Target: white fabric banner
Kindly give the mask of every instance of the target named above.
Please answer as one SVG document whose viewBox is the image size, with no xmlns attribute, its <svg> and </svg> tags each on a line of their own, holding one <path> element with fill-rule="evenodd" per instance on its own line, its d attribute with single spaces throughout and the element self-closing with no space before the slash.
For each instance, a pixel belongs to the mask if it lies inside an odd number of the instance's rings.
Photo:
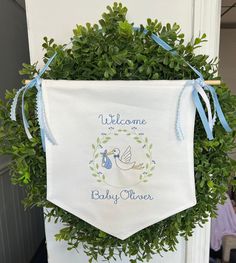
<svg viewBox="0 0 236 263">
<path fill-rule="evenodd" d="M 119 238 L 124 239 L 141 230 L 170 216 L 195 205 L 196 204 L 194 174 L 193 151 L 193 140 L 195 116 L 195 107 L 191 97 L 194 81 L 78 81 L 56 80 L 42 80 L 43 99 L 47 121 L 52 133 L 56 140 L 57 144 L 53 145 L 46 140 L 47 178 L 47 199 L 53 203 L 107 233 Z M 177 111 L 184 136 L 184 140 L 178 140 L 176 134 L 176 121 Z"/>
</svg>

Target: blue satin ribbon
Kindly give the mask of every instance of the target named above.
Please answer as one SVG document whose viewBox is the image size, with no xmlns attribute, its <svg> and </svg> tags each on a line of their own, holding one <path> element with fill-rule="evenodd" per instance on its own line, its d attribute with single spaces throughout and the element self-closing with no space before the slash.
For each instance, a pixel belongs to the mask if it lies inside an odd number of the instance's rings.
<svg viewBox="0 0 236 263">
<path fill-rule="evenodd" d="M 223 128 L 228 132 L 232 132 L 232 130 L 229 125 L 225 117 L 219 102 L 217 94 L 214 88 L 211 86 L 207 84 L 201 79 L 197 79 L 196 81 L 201 87 L 210 92 L 213 101 L 215 112 Z"/>
<path fill-rule="evenodd" d="M 16 109 L 19 96 L 22 92 L 22 116 L 24 128 L 27 136 L 30 140 L 32 136 L 29 130 L 29 124 L 26 117 L 24 109 L 24 98 L 27 91 L 35 86 L 37 88 L 37 92 L 36 109 L 38 121 L 40 128 L 41 137 L 44 150 L 45 150 L 45 138 L 47 138 L 52 144 L 56 144 L 56 141 L 51 132 L 48 125 L 44 108 L 42 95 L 41 84 L 41 77 L 48 68 L 50 64 L 53 60 L 57 54 L 56 52 L 48 61 L 38 75 L 26 85 L 19 89 L 16 94 L 13 100 L 11 108 L 10 116 L 12 120 L 16 121 Z M 213 101 L 214 111 L 214 116 L 217 114 L 221 124 L 227 132 L 231 132 L 232 130 L 227 122 L 222 110 L 216 93 L 214 88 L 206 84 L 204 80 L 203 75 L 194 67 L 190 65 L 187 61 L 183 59 L 183 60 L 196 74 L 199 78 L 196 80 L 196 84 L 200 86 L 193 89 L 192 96 L 195 105 L 201 120 L 206 133 L 209 140 L 213 140 L 213 129 L 215 118 L 214 118 L 214 122 L 210 117 L 212 116 L 211 112 L 211 107 L 207 107 L 208 113 L 208 117 L 207 117 L 201 101 L 200 96 L 204 99 L 207 106 L 210 102 L 207 98 L 206 90 L 210 92 Z M 179 96 L 177 108 L 176 127 L 176 135 L 179 140 L 184 140 L 184 134 L 181 125 L 180 117 L 181 101 L 184 90 L 183 88 Z M 152 32 L 151 37 L 155 43 L 156 43 L 164 49 L 169 52 L 174 56 L 179 56 L 179 54 L 169 45 L 163 40 Z M 141 29 L 137 27 L 133 27 L 135 31 L 140 31 Z M 144 29 L 142 33 L 147 34 L 148 30 Z M 65 45 L 62 49 L 69 45 L 73 40 L 69 44 Z"/>
<path fill-rule="evenodd" d="M 221 124 L 225 130 L 225 131 L 230 132 L 232 131 L 224 115 L 219 102 L 215 89 L 211 86 L 206 84 L 204 80 L 203 76 L 199 70 L 192 66 L 184 59 L 183 60 L 196 74 L 199 78 L 195 81 L 202 87 L 202 92 L 205 93 L 205 97 L 207 97 L 205 90 L 209 91 L 212 97 L 214 106 L 215 116 L 217 115 L 219 119 Z M 208 139 L 211 140 L 214 138 L 213 133 L 214 122 L 213 122 L 207 117 L 201 101 L 200 99 L 198 89 L 194 88 L 192 93 L 192 97 L 197 110 L 201 120 L 206 133 Z M 179 140 L 183 140 L 184 136 L 181 125 L 180 120 L 180 114 L 181 100 L 184 90 L 184 88 L 180 93 L 177 107 L 176 128 L 176 135 Z M 169 45 L 163 40 L 152 32 L 151 38 L 159 45 L 164 49 L 169 52 L 174 56 L 179 56 L 179 54 Z M 146 34 L 149 32 L 145 28 L 142 33 Z M 134 31 L 140 31 L 140 28 L 134 27 Z M 211 111 L 210 107 L 208 110 Z"/>
<path fill-rule="evenodd" d="M 206 133 L 209 140 L 212 140 L 214 138 L 213 135 L 213 127 L 210 123 L 208 118 L 207 117 L 205 112 L 201 101 L 199 97 L 199 94 L 196 88 L 194 88 L 192 94 L 193 100 L 200 117 L 201 120 Z"/>
<path fill-rule="evenodd" d="M 214 125 L 216 120 L 217 116 L 223 128 L 228 132 L 232 132 L 232 130 L 229 125 L 224 115 L 219 102 L 218 97 L 215 90 L 212 86 L 206 84 L 201 78 L 195 80 L 194 87 L 192 93 L 192 97 L 197 110 L 204 128 L 208 139 L 210 140 L 214 139 L 213 132 Z M 177 106 L 176 129 L 177 138 L 180 140 L 184 140 L 183 132 L 181 126 L 180 115 L 181 101 L 185 88 L 183 88 L 179 96 L 178 104 Z M 210 94 L 213 102 L 214 116 L 212 117 L 210 101 L 209 97 L 206 93 L 205 91 L 209 91 Z M 204 101 L 206 106 L 206 110 L 208 111 L 208 116 L 207 118 L 206 113 L 201 100 L 200 97 L 202 97 L 203 101 Z M 202 94 L 206 94 L 203 97 Z M 210 115 L 209 113 L 210 110 Z"/>
<path fill-rule="evenodd" d="M 36 111 L 38 122 L 40 127 L 40 131 L 42 143 L 44 149 L 45 151 L 45 136 L 52 144 L 56 144 L 56 141 L 53 136 L 50 130 L 46 120 L 46 116 L 44 111 L 42 95 L 41 86 L 41 77 L 48 68 L 51 63 L 57 54 L 58 53 L 54 53 L 54 55 L 49 59 L 45 65 L 42 70 L 40 70 L 39 74 L 26 85 L 20 88 L 17 92 L 13 100 L 11 107 L 10 116 L 11 120 L 16 121 L 16 109 L 19 97 L 22 92 L 21 103 L 21 111 L 23 123 L 24 128 L 28 139 L 32 139 L 32 136 L 29 130 L 29 124 L 27 119 L 26 116 L 24 107 L 25 103 L 25 95 L 28 90 L 34 87 L 36 87 L 37 91 L 36 106 Z"/>
<path fill-rule="evenodd" d="M 45 151 L 46 144 L 45 142 L 46 138 L 54 145 L 56 145 L 57 144 L 55 139 L 49 127 L 46 116 L 45 110 L 42 93 L 41 83 L 41 79 L 39 79 L 39 81 L 36 85 L 37 90 L 36 105 L 36 111 L 38 122 L 39 123 L 41 136 L 42 144 L 44 151 Z"/>
</svg>

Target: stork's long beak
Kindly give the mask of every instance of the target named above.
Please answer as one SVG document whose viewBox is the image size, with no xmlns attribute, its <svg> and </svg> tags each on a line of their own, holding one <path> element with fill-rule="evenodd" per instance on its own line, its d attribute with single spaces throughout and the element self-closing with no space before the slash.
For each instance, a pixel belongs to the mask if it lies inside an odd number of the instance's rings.
<svg viewBox="0 0 236 263">
<path fill-rule="evenodd" d="M 112 151 L 107 152 L 107 155 L 110 155 L 114 154 L 114 150 L 110 150 Z"/>
</svg>

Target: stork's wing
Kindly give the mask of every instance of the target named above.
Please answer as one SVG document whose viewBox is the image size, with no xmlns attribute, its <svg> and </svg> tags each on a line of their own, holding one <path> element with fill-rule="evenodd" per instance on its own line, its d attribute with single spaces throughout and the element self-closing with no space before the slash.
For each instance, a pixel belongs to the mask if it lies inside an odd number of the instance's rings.
<svg viewBox="0 0 236 263">
<path fill-rule="evenodd" d="M 131 148 L 129 145 L 121 157 L 121 161 L 125 163 L 129 163 L 131 160 L 132 155 L 131 154 Z"/>
</svg>

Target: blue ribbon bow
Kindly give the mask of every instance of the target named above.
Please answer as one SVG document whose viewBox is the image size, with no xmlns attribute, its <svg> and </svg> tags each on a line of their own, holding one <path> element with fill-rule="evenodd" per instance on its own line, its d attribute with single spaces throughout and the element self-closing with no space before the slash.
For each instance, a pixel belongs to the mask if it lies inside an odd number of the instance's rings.
<svg viewBox="0 0 236 263">
<path fill-rule="evenodd" d="M 45 136 L 54 146 L 56 143 L 56 141 L 51 132 L 47 122 L 44 108 L 43 103 L 42 93 L 41 86 L 41 77 L 48 68 L 50 64 L 53 60 L 57 54 L 56 52 L 47 62 L 45 65 L 42 70 L 40 70 L 39 74 L 27 84 L 19 89 L 16 94 L 13 100 L 11 107 L 10 116 L 11 120 L 16 121 L 16 109 L 19 97 L 22 92 L 21 105 L 21 111 L 23 122 L 24 128 L 28 139 L 32 139 L 32 136 L 29 130 L 29 124 L 27 119 L 26 116 L 24 108 L 25 99 L 25 95 L 28 90 L 34 87 L 36 87 L 37 91 L 36 104 L 36 109 L 37 119 L 40 127 L 40 131 L 42 143 L 44 151 L 45 151 Z"/>
<path fill-rule="evenodd" d="M 215 90 L 212 86 L 206 84 L 203 79 L 200 78 L 196 80 L 197 84 L 202 87 L 205 91 L 209 91 L 213 101 L 214 111 L 214 115 L 217 116 L 223 128 L 228 132 L 232 132 L 232 130 L 229 125 L 225 117 L 219 102 L 218 97 Z M 203 107 L 199 97 L 199 93 L 196 88 L 193 91 L 193 99 L 197 109 L 202 122 L 207 135 L 208 139 L 211 140 L 214 138 L 213 133 L 213 128 L 215 121 L 216 118 L 214 118 L 214 121 L 211 126 L 211 124 L 207 118 Z"/>
</svg>

